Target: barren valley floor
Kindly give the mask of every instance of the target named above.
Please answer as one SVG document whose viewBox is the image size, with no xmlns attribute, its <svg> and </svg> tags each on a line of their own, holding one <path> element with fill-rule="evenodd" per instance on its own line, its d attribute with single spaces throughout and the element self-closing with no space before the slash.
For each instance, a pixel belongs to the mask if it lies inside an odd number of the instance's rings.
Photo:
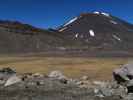
<svg viewBox="0 0 133 100">
<path fill-rule="evenodd" d="M 86 75 L 90 77 L 90 80 L 96 79 L 99 80 L 108 80 L 112 78 L 112 70 L 117 67 L 120 67 L 118 66 L 131 62 L 132 64 L 133 59 L 131 58 L 94 58 L 88 57 L 90 58 L 76 57 L 39 57 L 37 56 L 25 57 L 1 56 L 0 59 L 0 68 L 7 67 L 9 67 L 15 69 L 17 72 L 22 73 L 31 73 L 29 72 L 36 73 L 42 73 L 47 74 L 51 71 L 55 70 L 59 70 L 63 72 L 66 76 L 74 78 L 78 78 L 82 76 Z"/>
</svg>

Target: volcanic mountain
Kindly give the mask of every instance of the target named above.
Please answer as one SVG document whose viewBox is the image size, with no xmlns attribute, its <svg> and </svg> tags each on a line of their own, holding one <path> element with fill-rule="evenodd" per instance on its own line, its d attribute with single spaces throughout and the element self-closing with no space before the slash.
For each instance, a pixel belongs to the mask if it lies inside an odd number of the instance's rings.
<svg viewBox="0 0 133 100">
<path fill-rule="evenodd" d="M 104 52 L 109 51 L 113 52 L 128 51 L 132 51 L 133 49 L 133 44 L 132 46 L 133 40 L 133 25 L 125 21 L 111 15 L 107 13 L 101 12 L 95 12 L 93 13 L 84 13 L 80 15 L 77 17 L 75 17 L 63 25 L 59 27 L 58 31 L 63 33 L 62 34 L 66 37 L 68 37 L 72 39 L 81 43 L 84 47 L 88 48 L 88 50 L 94 50 L 99 51 L 99 50 Z"/>
</svg>

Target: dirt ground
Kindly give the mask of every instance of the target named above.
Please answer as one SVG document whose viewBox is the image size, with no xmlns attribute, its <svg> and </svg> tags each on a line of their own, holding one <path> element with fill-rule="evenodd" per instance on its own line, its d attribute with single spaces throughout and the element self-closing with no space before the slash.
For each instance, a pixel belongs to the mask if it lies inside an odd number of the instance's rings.
<svg viewBox="0 0 133 100">
<path fill-rule="evenodd" d="M 0 59 L 0 68 L 6 67 L 10 67 L 15 69 L 17 72 L 22 73 L 31 73 L 29 72 L 38 73 L 42 73 L 47 74 L 51 71 L 55 70 L 59 70 L 63 72 L 66 76 L 76 78 L 78 78 L 82 76 L 86 75 L 90 77 L 90 79 L 104 80 L 108 80 L 112 78 L 112 70 L 116 68 L 116 67 L 120 67 L 122 65 L 131 62 L 132 64 L 133 59 L 131 58 L 94 58 L 88 57 L 90 58 L 76 57 L 36 57 L 38 56 L 32 57 L 15 57 L 1 56 Z"/>
</svg>

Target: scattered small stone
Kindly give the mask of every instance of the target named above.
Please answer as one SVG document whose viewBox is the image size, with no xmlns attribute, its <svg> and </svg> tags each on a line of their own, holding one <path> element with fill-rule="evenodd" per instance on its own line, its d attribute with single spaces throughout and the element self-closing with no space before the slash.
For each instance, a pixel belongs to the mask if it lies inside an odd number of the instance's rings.
<svg viewBox="0 0 133 100">
<path fill-rule="evenodd" d="M 54 71 L 50 72 L 50 74 L 48 76 L 48 77 L 58 79 L 67 79 L 66 76 L 63 75 L 62 72 L 58 71 Z"/>
<path fill-rule="evenodd" d="M 130 93 L 123 98 L 125 100 L 133 100 L 133 93 Z"/>
<path fill-rule="evenodd" d="M 132 80 L 125 85 L 117 84 L 117 82 L 113 81 L 90 81 L 88 76 L 83 76 L 82 78 L 78 79 L 70 79 L 63 75 L 63 73 L 59 71 L 53 71 L 47 76 L 49 77 L 44 77 L 44 75 L 39 73 L 34 73 L 36 74 L 31 73 L 29 74 L 25 74 L 17 76 L 18 75 L 17 73 L 13 74 L 11 74 L 9 78 L 5 80 L 6 79 L 0 78 L 3 80 L 0 80 L 0 90 L 2 97 L 4 93 L 4 97 L 5 96 L 4 92 L 2 94 L 2 89 L 5 89 L 8 97 L 11 93 L 12 94 L 18 97 L 19 99 L 22 95 L 27 96 L 27 95 L 32 97 L 33 95 L 38 98 L 38 96 L 41 96 L 40 99 L 34 99 L 35 100 L 41 100 L 41 99 L 47 97 L 49 98 L 54 95 L 54 100 L 64 100 L 65 98 L 69 98 L 71 100 L 133 100 L 133 94 L 128 93 L 130 89 L 132 89 L 132 87 L 131 87 L 133 82 Z M 117 99 L 115 99 L 113 98 L 117 97 Z M 53 99 L 47 99 L 49 100 L 53 100 Z M 4 87 L 8 87 L 9 88 L 4 88 Z M 19 97 L 17 95 L 21 96 Z M 127 90 L 128 88 L 128 92 Z M 13 92 L 14 90 L 14 94 Z M 1 95 L 0 97 L 1 99 Z"/>
<path fill-rule="evenodd" d="M 93 81 L 93 84 L 97 86 L 103 87 L 107 84 L 105 82 L 99 81 Z"/>
<path fill-rule="evenodd" d="M 112 96 L 112 89 L 105 88 L 101 88 L 100 90 L 103 96 L 108 96 L 106 97 Z"/>
<path fill-rule="evenodd" d="M 43 77 L 44 75 L 39 73 L 35 73 L 34 75 L 33 73 L 33 77 Z"/>
<path fill-rule="evenodd" d="M 37 81 L 36 84 L 38 86 L 40 86 L 41 85 L 39 81 Z"/>
<path fill-rule="evenodd" d="M 68 82 L 68 80 L 66 79 L 60 79 L 60 82 L 64 84 L 67 84 Z"/>
<path fill-rule="evenodd" d="M 98 97 L 103 98 L 104 96 L 99 89 L 95 88 L 94 87 L 94 92 L 96 97 Z"/>
<path fill-rule="evenodd" d="M 127 94 L 127 88 L 123 86 L 119 85 L 118 88 L 112 89 L 112 95 L 116 95 L 122 98 L 124 98 Z"/>
<path fill-rule="evenodd" d="M 89 77 L 88 76 L 84 76 L 80 78 L 82 79 L 80 80 L 86 80 L 84 81 L 89 80 Z"/>
<path fill-rule="evenodd" d="M 0 80 L 0 85 L 2 85 L 6 82 L 4 80 Z"/>
</svg>

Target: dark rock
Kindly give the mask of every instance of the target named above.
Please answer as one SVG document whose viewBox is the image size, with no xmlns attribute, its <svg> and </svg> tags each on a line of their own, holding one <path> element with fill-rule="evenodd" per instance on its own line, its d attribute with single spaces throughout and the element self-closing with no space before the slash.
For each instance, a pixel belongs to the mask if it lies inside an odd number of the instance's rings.
<svg viewBox="0 0 133 100">
<path fill-rule="evenodd" d="M 118 84 L 122 84 L 126 86 L 127 86 L 128 91 L 129 93 L 133 93 L 133 64 L 127 64 L 125 65 L 124 65 L 119 68 L 114 70 L 113 74 L 115 81 L 117 81 Z"/>
<path fill-rule="evenodd" d="M 126 82 L 127 81 L 118 74 L 114 72 L 113 71 L 113 76 L 115 80 L 116 80 L 118 84 Z"/>
<path fill-rule="evenodd" d="M 133 86 L 127 86 L 128 92 L 129 93 L 133 93 Z"/>
<path fill-rule="evenodd" d="M 113 73 L 114 79 L 119 83 L 129 81 L 133 79 L 133 64 L 128 64 L 124 65 L 119 68 L 114 70 Z"/>
<path fill-rule="evenodd" d="M 64 79 L 60 79 L 59 81 L 64 84 L 67 84 L 68 82 L 68 80 Z"/>
<path fill-rule="evenodd" d="M 4 68 L 0 70 L 0 73 L 9 74 L 13 74 L 17 72 L 12 69 L 8 67 L 6 68 Z"/>
</svg>

